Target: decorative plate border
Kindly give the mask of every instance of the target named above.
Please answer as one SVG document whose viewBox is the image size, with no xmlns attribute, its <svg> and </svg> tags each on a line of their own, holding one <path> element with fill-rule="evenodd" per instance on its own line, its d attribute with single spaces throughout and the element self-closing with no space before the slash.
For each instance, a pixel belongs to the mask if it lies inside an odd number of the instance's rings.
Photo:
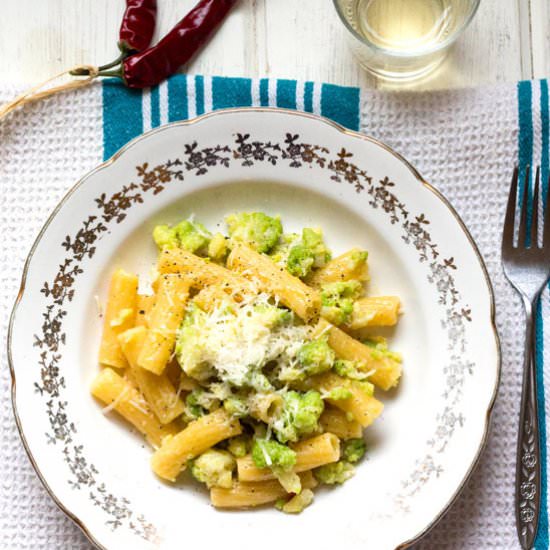
<svg viewBox="0 0 550 550">
<path fill-rule="evenodd" d="M 98 470 L 83 456 L 83 447 L 75 439 L 78 432 L 65 413 L 67 402 L 63 400 L 64 379 L 59 371 L 60 350 L 67 339 L 63 331 L 64 304 L 73 300 L 75 279 L 83 272 L 82 262 L 94 255 L 97 242 L 110 225 L 121 223 L 132 206 L 143 202 L 143 193 L 160 194 L 173 180 L 182 181 L 186 172 L 200 177 L 214 166 L 228 167 L 235 161 L 246 167 L 263 161 L 274 165 L 283 160 L 293 169 L 312 163 L 331 172 L 331 181 L 353 185 L 357 193 L 368 193 L 371 207 L 382 209 L 389 217 L 391 223 L 401 225 L 403 241 L 416 249 L 420 262 L 426 262 L 429 267 L 427 279 L 437 289 L 440 304 L 445 307 L 445 317 L 440 321 L 447 333 L 450 362 L 443 368 L 446 378 L 443 396 L 449 403 L 437 414 L 437 427 L 427 443 L 429 450 L 419 459 L 397 498 L 397 504 L 408 512 L 407 499 L 419 491 L 433 475 L 438 476 L 442 470 L 436 459 L 444 450 L 458 427 L 462 426 L 463 416 L 456 408 L 462 396 L 462 388 L 467 374 L 471 374 L 473 365 L 460 358 L 466 347 L 465 326 L 471 320 L 470 309 L 463 305 L 452 272 L 457 269 L 453 258 L 441 258 L 439 249 L 429 233 L 430 220 L 422 213 L 413 217 L 392 191 L 395 184 L 387 178 L 374 183 L 367 172 L 353 162 L 353 154 L 343 148 L 334 155 L 325 147 L 302 142 L 298 134 L 287 133 L 280 143 L 256 141 L 248 134 L 236 133 L 233 144 L 202 148 L 195 141 L 184 145 L 183 160 L 178 158 L 150 168 L 147 162 L 136 168 L 140 183 L 131 182 L 109 197 L 104 194 L 95 199 L 99 212 L 89 216 L 72 237 L 68 235 L 61 244 L 67 255 L 53 280 L 45 282 L 41 291 L 50 302 L 44 313 L 41 335 L 34 335 L 36 346 L 40 348 L 41 381 L 35 383 L 35 389 L 44 399 L 51 430 L 46 436 L 49 444 L 62 444 L 64 459 L 72 475 L 68 482 L 76 491 L 86 488 L 93 503 L 104 511 L 108 518 L 105 522 L 114 530 L 124 524 L 137 535 L 152 542 L 157 537 L 154 526 L 130 509 L 128 499 L 111 494 L 100 480 Z M 487 438 L 489 419 L 493 407 L 500 376 L 500 347 L 494 319 L 494 297 L 490 281 L 481 255 L 463 222 L 443 195 L 424 180 L 412 165 L 386 145 L 372 138 L 345 129 L 329 120 L 312 115 L 281 109 L 241 108 L 206 114 L 193 120 L 174 123 L 169 126 L 187 126 L 224 113 L 249 112 L 279 112 L 321 121 L 344 134 L 377 144 L 407 166 L 417 180 L 436 195 L 447 207 L 462 228 L 477 256 L 488 286 L 491 304 L 491 323 L 495 337 L 498 359 L 496 382 L 487 412 L 484 432 L 478 452 L 459 488 L 434 520 L 420 534 L 398 546 L 403 549 L 416 541 L 435 525 L 456 498 L 476 465 Z M 82 522 L 63 505 L 48 486 L 31 453 L 17 412 L 16 397 L 16 378 L 11 355 L 11 336 L 17 308 L 23 294 L 30 261 L 46 229 L 66 201 L 89 177 L 113 163 L 128 148 L 151 134 L 164 130 L 165 126 L 142 135 L 130 142 L 109 160 L 82 178 L 65 196 L 48 219 L 33 245 L 26 261 L 20 290 L 11 315 L 8 333 L 8 358 L 12 380 L 12 403 L 19 432 L 32 464 L 49 493 L 60 508 L 77 523 L 92 542 L 102 548 Z"/>
</svg>

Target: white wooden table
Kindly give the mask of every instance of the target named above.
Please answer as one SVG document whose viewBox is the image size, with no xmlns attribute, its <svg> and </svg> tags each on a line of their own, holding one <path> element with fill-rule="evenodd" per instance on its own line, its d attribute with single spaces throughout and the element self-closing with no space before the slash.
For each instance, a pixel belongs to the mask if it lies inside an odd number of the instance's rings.
<svg viewBox="0 0 550 550">
<path fill-rule="evenodd" d="M 334 10 L 331 0 L 243 0 L 220 31 L 198 58 L 186 70 L 190 72 L 234 76 L 273 76 L 326 81 L 346 85 L 358 85 L 381 88 L 388 85 L 369 77 L 357 64 L 348 51 L 343 27 Z M 0 81 L 29 83 L 41 81 L 56 73 L 80 63 L 102 64 L 113 59 L 117 54 L 116 41 L 124 0 L 2 0 L 0 20 Z M 433 89 L 472 86 L 546 76 L 550 74 L 550 8 L 547 0 L 481 0 L 481 6 L 475 19 L 441 69 L 429 80 L 413 87 Z M 194 5 L 195 0 L 159 0 L 159 22 L 157 34 L 161 36 Z"/>
</svg>

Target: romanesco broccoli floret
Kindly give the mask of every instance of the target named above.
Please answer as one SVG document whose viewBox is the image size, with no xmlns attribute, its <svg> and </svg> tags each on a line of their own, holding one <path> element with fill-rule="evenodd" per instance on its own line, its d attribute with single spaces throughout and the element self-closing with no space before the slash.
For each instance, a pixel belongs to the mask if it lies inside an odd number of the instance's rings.
<svg viewBox="0 0 550 550">
<path fill-rule="evenodd" d="M 292 248 L 300 239 L 300 235 L 296 233 L 291 233 L 289 234 L 284 234 L 280 237 L 279 241 L 271 251 L 270 256 L 273 261 L 279 265 L 286 266 L 287 261 L 289 253 Z"/>
<path fill-rule="evenodd" d="M 233 214 L 226 217 L 226 222 L 228 226 L 230 236 L 237 241 L 243 242 L 260 253 L 268 253 L 277 243 L 282 233 L 282 225 L 279 217 L 272 217 L 260 212 L 253 212 L 251 213 L 244 212 Z"/>
<path fill-rule="evenodd" d="M 291 311 L 268 304 L 258 304 L 254 308 L 261 323 L 266 327 L 270 329 L 290 324 L 294 317 Z"/>
<path fill-rule="evenodd" d="M 348 399 L 352 397 L 352 393 L 349 389 L 342 386 L 337 387 L 333 388 L 325 394 L 323 396 L 324 398 L 333 400 L 337 401 L 340 400 L 344 400 Z"/>
<path fill-rule="evenodd" d="M 343 442 L 342 454 L 342 458 L 351 463 L 355 463 L 359 461 L 364 455 L 366 451 L 366 445 L 363 439 L 357 438 L 353 438 Z"/>
<path fill-rule="evenodd" d="M 210 240 L 211 235 L 205 227 L 201 223 L 190 220 L 184 220 L 174 226 L 162 225 L 156 226 L 153 231 L 153 238 L 159 249 L 180 247 L 193 253 L 205 252 Z"/>
<path fill-rule="evenodd" d="M 290 249 L 287 256 L 287 269 L 291 274 L 301 278 L 306 277 L 312 269 L 324 266 L 330 259 L 332 255 L 324 243 L 321 231 L 308 228 L 302 230 L 302 236 L 300 241 L 295 243 Z"/>
<path fill-rule="evenodd" d="M 247 404 L 245 400 L 239 397 L 235 396 L 231 396 L 224 400 L 223 405 L 224 409 L 231 415 L 235 417 L 240 418 L 247 416 L 249 412 Z"/>
<path fill-rule="evenodd" d="M 400 353 L 392 351 L 388 349 L 387 342 L 386 338 L 382 337 L 371 337 L 363 341 L 364 344 L 372 348 L 373 352 L 373 358 L 379 359 L 388 358 L 399 363 L 403 362 L 402 361 L 402 357 Z"/>
<path fill-rule="evenodd" d="M 187 395 L 185 400 L 187 412 L 192 416 L 196 418 L 203 415 L 207 411 L 213 410 L 219 407 L 220 403 L 218 399 L 210 393 L 201 388 L 194 389 Z"/>
<path fill-rule="evenodd" d="M 179 241 L 176 234 L 175 229 L 167 225 L 159 225 L 154 228 L 153 233 L 153 238 L 159 250 L 177 248 L 179 245 Z"/>
<path fill-rule="evenodd" d="M 191 473 L 197 480 L 206 484 L 208 488 L 214 487 L 231 488 L 232 484 L 232 473 L 237 465 L 234 458 L 229 452 L 212 449 L 207 451 L 194 460 L 191 466 Z"/>
<path fill-rule="evenodd" d="M 342 460 L 338 462 L 324 465 L 314 470 L 314 475 L 319 482 L 327 484 L 341 484 L 348 480 L 355 474 L 355 470 L 354 466 L 345 460 Z"/>
<path fill-rule="evenodd" d="M 356 362 L 345 360 L 336 360 L 333 365 L 333 370 L 340 376 L 355 380 L 365 380 L 369 375 L 369 373 L 361 371 Z"/>
<path fill-rule="evenodd" d="M 306 343 L 297 351 L 297 359 L 306 376 L 310 376 L 324 372 L 331 369 L 335 359 L 335 353 L 330 347 L 326 338 L 320 338 Z"/>
<path fill-rule="evenodd" d="M 181 367 L 186 374 L 198 380 L 203 381 L 207 379 L 214 374 L 213 368 L 202 360 L 204 347 L 201 335 L 206 329 L 206 314 L 199 308 L 195 304 L 191 303 L 188 307 L 183 321 L 178 331 L 175 350 L 177 359 Z"/>
<path fill-rule="evenodd" d="M 273 429 L 278 439 L 283 442 L 292 441 L 296 441 L 303 435 L 310 434 L 318 429 L 318 420 L 324 409 L 324 403 L 318 391 L 311 390 L 304 393 L 300 393 L 296 391 L 289 391 L 283 394 L 283 407 L 279 414 L 275 419 L 273 423 Z"/>
<path fill-rule="evenodd" d="M 353 306 L 354 302 L 360 295 L 362 291 L 362 285 L 359 281 L 351 280 L 349 281 L 337 282 L 324 285 L 321 290 L 321 314 L 324 318 L 337 325 L 343 324 L 348 322 L 353 312 Z"/>
<path fill-rule="evenodd" d="M 174 227 L 179 243 L 180 247 L 192 253 L 199 252 L 205 252 L 211 237 L 210 232 L 201 223 L 188 220 L 184 220 Z"/>
<path fill-rule="evenodd" d="M 252 458 L 255 464 L 259 468 L 279 468 L 283 471 L 290 471 L 296 463 L 296 452 L 284 445 L 274 440 L 260 439 L 255 439 L 252 449 Z"/>
<path fill-rule="evenodd" d="M 229 439 L 227 446 L 227 450 L 237 458 L 241 458 L 249 452 L 250 448 L 250 438 L 244 435 L 240 435 Z"/>
<path fill-rule="evenodd" d="M 228 249 L 227 240 L 223 234 L 218 232 L 213 235 L 208 245 L 207 253 L 208 257 L 217 262 L 224 262 L 229 251 Z"/>
<path fill-rule="evenodd" d="M 275 389 L 267 377 L 263 373 L 256 370 L 250 370 L 247 374 L 245 384 L 251 388 L 258 392 L 264 393 L 272 391 Z"/>
<path fill-rule="evenodd" d="M 308 506 L 313 502 L 314 494 L 310 489 L 305 489 L 294 496 L 287 501 L 283 499 L 278 500 L 275 505 L 277 509 L 286 513 L 300 513 Z"/>
</svg>

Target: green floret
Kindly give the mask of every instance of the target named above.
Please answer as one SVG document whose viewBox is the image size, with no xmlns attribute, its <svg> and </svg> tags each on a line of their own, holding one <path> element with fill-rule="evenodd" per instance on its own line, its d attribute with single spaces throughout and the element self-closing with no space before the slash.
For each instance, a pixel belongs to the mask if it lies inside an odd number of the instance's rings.
<svg viewBox="0 0 550 550">
<path fill-rule="evenodd" d="M 255 439 L 252 450 L 252 458 L 255 464 L 259 468 L 279 468 L 283 471 L 290 471 L 296 463 L 296 452 L 284 445 L 273 440 L 261 439 Z"/>
<path fill-rule="evenodd" d="M 322 339 L 313 340 L 305 344 L 298 350 L 297 357 L 298 361 L 304 372 L 307 376 L 311 376 L 317 374 L 330 370 L 335 360 L 335 353 L 329 345 L 326 339 Z"/>
<path fill-rule="evenodd" d="M 348 389 L 344 387 L 339 386 L 331 390 L 325 395 L 323 395 L 324 398 L 334 400 L 343 400 L 348 399 L 352 397 L 352 392 Z"/>
<path fill-rule="evenodd" d="M 153 238 L 159 250 L 175 248 L 179 246 L 179 241 L 176 234 L 175 229 L 167 225 L 159 225 L 154 228 L 153 233 Z"/>
<path fill-rule="evenodd" d="M 272 217 L 260 212 L 253 212 L 251 213 L 244 212 L 233 214 L 226 217 L 226 222 L 228 226 L 230 236 L 237 241 L 243 242 L 261 253 L 268 253 L 277 243 L 282 233 L 282 225 L 279 217 Z"/>
<path fill-rule="evenodd" d="M 280 499 L 276 502 L 275 507 L 279 510 L 285 513 L 300 513 L 308 506 L 313 502 L 314 494 L 311 490 L 305 488 L 301 493 L 294 496 L 287 501 Z"/>
<path fill-rule="evenodd" d="M 286 392 L 283 396 L 283 406 L 281 411 L 273 424 L 273 429 L 278 439 L 283 442 L 292 441 L 296 441 L 303 435 L 309 434 L 319 429 L 318 420 L 324 409 L 324 404 L 319 392 L 311 390 L 302 394 L 295 391 Z"/>
<path fill-rule="evenodd" d="M 300 235 L 296 233 L 292 233 L 288 234 L 284 234 L 280 237 L 279 241 L 271 251 L 270 254 L 272 260 L 276 263 L 280 265 L 285 266 L 291 249 L 300 239 Z"/>
<path fill-rule="evenodd" d="M 201 388 L 197 388 L 188 394 L 185 401 L 186 405 L 186 413 L 192 417 L 197 418 L 205 414 L 206 411 L 214 410 L 220 406 L 220 401 L 214 396 L 211 393 L 207 392 Z"/>
<path fill-rule="evenodd" d="M 353 311 L 353 305 L 355 300 L 361 295 L 362 289 L 362 285 L 359 281 L 351 280 L 350 281 L 330 283 L 323 286 L 321 290 L 321 305 L 322 303 L 321 315 L 334 324 L 339 325 L 348 322 Z"/>
<path fill-rule="evenodd" d="M 319 482 L 327 484 L 342 484 L 355 475 L 355 467 L 347 461 L 343 460 L 338 462 L 324 465 L 314 470 L 314 475 Z"/>
<path fill-rule="evenodd" d="M 256 370 L 252 370 L 247 373 L 245 384 L 257 392 L 263 393 L 273 391 L 275 389 L 267 377 L 263 373 Z"/>
<path fill-rule="evenodd" d="M 375 385 L 370 382 L 366 381 L 357 381 L 357 387 L 358 387 L 367 395 L 371 397 L 374 395 L 374 386 Z"/>
<path fill-rule="evenodd" d="M 363 341 L 363 343 L 373 349 L 372 355 L 374 359 L 380 360 L 386 358 L 388 358 L 399 363 L 403 362 L 402 361 L 402 357 L 400 353 L 392 351 L 388 349 L 387 342 L 386 338 L 382 337 L 377 337 L 373 336 Z"/>
<path fill-rule="evenodd" d="M 248 407 L 245 400 L 239 397 L 233 396 L 224 400 L 223 405 L 224 409 L 231 415 L 237 418 L 241 418 L 247 416 L 249 413 Z"/>
<path fill-rule="evenodd" d="M 179 243 L 180 247 L 192 253 L 199 252 L 205 252 L 208 246 L 211 236 L 210 232 L 200 223 L 189 220 L 184 220 L 174 227 Z"/>
<path fill-rule="evenodd" d="M 343 444 L 342 457 L 347 461 L 351 463 L 355 463 L 359 461 L 364 455 L 366 451 L 366 445 L 363 439 L 354 438 L 344 441 Z"/>
<path fill-rule="evenodd" d="M 211 259 L 217 262 L 224 262 L 226 258 L 229 251 L 228 249 L 227 240 L 224 235 L 218 232 L 219 233 L 214 234 L 210 241 L 208 245 L 207 254 Z"/>
<path fill-rule="evenodd" d="M 232 473 L 235 469 L 236 465 L 235 459 L 229 452 L 211 449 L 207 451 L 194 460 L 191 466 L 191 473 L 197 480 L 206 484 L 208 488 L 215 487 L 232 488 Z"/>
<path fill-rule="evenodd" d="M 286 265 L 288 270 L 291 274 L 300 278 L 306 277 L 312 269 L 324 266 L 330 259 L 332 255 L 324 243 L 322 233 L 314 229 L 306 228 L 302 232 L 302 236 L 301 240 L 292 246 L 288 253 Z"/>
<path fill-rule="evenodd" d="M 368 372 L 362 372 L 358 367 L 356 362 L 345 360 L 335 360 L 333 367 L 334 371 L 339 375 L 347 378 L 360 381 L 365 380 L 368 376 Z"/>
<path fill-rule="evenodd" d="M 294 318 L 292 311 L 267 304 L 258 304 L 254 309 L 263 325 L 270 329 L 290 324 Z"/>
<path fill-rule="evenodd" d="M 250 448 L 250 439 L 246 436 L 242 435 L 230 439 L 228 442 L 227 448 L 230 453 L 237 458 L 241 458 L 249 452 Z"/>
</svg>

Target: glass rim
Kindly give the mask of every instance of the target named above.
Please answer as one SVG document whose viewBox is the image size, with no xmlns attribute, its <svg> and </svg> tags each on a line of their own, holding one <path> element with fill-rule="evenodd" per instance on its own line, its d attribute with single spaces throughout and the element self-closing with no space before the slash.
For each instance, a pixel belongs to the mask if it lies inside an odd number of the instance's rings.
<svg viewBox="0 0 550 550">
<path fill-rule="evenodd" d="M 471 0 L 471 8 L 470 12 L 463 22 L 461 26 L 455 30 L 452 34 L 443 41 L 434 46 L 422 50 L 418 50 L 413 54 L 398 51 L 376 45 L 372 41 L 360 34 L 352 27 L 347 19 L 342 12 L 340 4 L 341 0 L 333 0 L 333 4 L 338 15 L 341 21 L 349 32 L 358 40 L 363 44 L 372 49 L 378 52 L 390 55 L 396 57 L 409 57 L 421 55 L 427 55 L 445 49 L 458 39 L 464 30 L 469 26 L 479 7 L 481 0 Z"/>
</svg>

